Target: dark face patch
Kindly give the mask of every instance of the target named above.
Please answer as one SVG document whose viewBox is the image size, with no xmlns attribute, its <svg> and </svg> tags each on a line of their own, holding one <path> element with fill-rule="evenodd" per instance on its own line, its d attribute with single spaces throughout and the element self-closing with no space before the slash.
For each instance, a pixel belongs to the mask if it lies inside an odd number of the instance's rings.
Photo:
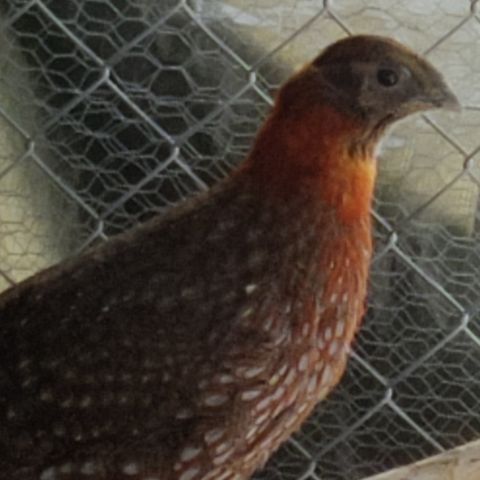
<svg viewBox="0 0 480 480">
<path fill-rule="evenodd" d="M 361 78 L 354 72 L 351 63 L 338 63 L 336 64 L 332 64 L 326 67 L 324 71 L 328 81 L 335 85 L 340 89 L 350 93 L 354 96 L 358 93 L 361 86 Z"/>
</svg>

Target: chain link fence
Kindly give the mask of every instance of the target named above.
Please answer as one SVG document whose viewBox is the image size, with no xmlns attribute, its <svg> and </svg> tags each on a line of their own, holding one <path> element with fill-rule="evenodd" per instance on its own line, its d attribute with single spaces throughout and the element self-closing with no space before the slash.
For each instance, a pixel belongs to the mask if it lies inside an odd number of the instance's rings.
<svg viewBox="0 0 480 480">
<path fill-rule="evenodd" d="M 372 269 L 369 309 L 345 377 L 338 389 L 320 406 L 301 431 L 288 441 L 256 479 L 350 480 L 363 478 L 480 437 L 480 216 L 477 204 L 480 179 L 480 10 L 477 0 L 259 0 L 0 0 L 0 273 L 5 287 L 174 205 L 177 201 L 218 181 L 247 154 L 254 134 L 271 105 L 274 90 L 291 71 L 333 41 L 351 33 L 377 33 L 396 37 L 424 54 L 441 69 L 465 106 L 462 115 L 435 113 L 406 121 L 394 130 L 382 150 L 374 216 L 376 221 L 376 254 Z"/>
</svg>

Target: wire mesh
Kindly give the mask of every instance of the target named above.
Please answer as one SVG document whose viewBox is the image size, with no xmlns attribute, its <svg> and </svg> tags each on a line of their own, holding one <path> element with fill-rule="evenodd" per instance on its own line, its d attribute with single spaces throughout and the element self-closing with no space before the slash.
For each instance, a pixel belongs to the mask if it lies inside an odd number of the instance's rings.
<svg viewBox="0 0 480 480">
<path fill-rule="evenodd" d="M 480 182 L 480 65 L 480 15 L 476 0 L 338 1 L 292 0 L 108 0 L 11 0 L 0 2 L 0 270 L 4 287 L 172 206 L 181 199 L 218 181 L 248 152 L 255 131 L 271 105 L 274 90 L 293 68 L 317 54 L 324 45 L 351 33 L 370 32 L 393 36 L 427 55 L 443 71 L 466 108 L 459 118 L 441 112 L 409 120 L 396 128 L 381 152 L 379 183 L 375 200 L 376 254 L 373 264 L 368 312 L 345 377 L 333 395 L 319 407 L 301 431 L 285 444 L 256 479 L 359 479 L 463 443 L 480 435 L 480 235 L 480 215 L 476 204 Z"/>
</svg>

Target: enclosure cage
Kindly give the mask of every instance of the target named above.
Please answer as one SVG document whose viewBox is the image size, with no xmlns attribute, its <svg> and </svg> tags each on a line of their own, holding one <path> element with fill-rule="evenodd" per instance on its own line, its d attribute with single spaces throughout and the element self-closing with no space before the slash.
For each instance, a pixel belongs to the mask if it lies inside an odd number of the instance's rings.
<svg viewBox="0 0 480 480">
<path fill-rule="evenodd" d="M 262 479 L 354 480 L 407 464 L 480 437 L 480 216 L 477 204 L 480 184 L 480 7 L 475 0 L 93 0 L 1 0 L 0 35 L 0 274 L 3 288 L 138 223 L 217 182 L 248 154 L 255 132 L 271 106 L 276 88 L 290 73 L 335 40 L 354 33 L 375 33 L 394 37 L 424 55 L 441 70 L 463 105 L 462 114 L 435 112 L 409 119 L 395 127 L 382 147 L 374 211 L 376 251 L 372 267 L 367 315 L 354 347 L 348 370 L 341 384 L 255 478 Z"/>
</svg>

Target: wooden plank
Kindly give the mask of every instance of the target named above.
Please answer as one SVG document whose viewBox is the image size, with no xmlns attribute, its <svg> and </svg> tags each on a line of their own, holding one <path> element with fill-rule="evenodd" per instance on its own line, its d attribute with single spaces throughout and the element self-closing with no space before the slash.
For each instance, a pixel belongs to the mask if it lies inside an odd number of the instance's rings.
<svg viewBox="0 0 480 480">
<path fill-rule="evenodd" d="M 377 475 L 362 480 L 480 480 L 480 439 L 456 448 L 412 464 Z"/>
</svg>

